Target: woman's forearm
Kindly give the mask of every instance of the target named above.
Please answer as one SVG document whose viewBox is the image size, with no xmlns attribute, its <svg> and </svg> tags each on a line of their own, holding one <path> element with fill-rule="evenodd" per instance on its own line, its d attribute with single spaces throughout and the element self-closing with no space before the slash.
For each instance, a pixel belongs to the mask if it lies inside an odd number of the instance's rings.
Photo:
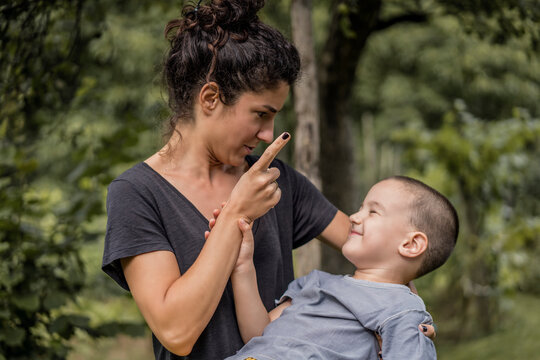
<svg viewBox="0 0 540 360">
<path fill-rule="evenodd" d="M 184 274 L 180 275 L 174 254 L 167 252 L 164 256 L 150 253 L 146 256 L 137 256 L 128 261 L 122 261 L 125 275 L 134 298 L 150 328 L 163 345 L 172 352 L 179 355 L 189 354 L 193 346 L 209 322 L 217 307 L 236 261 L 242 237 L 237 225 L 238 214 L 233 214 L 224 210 L 207 240 L 198 258 Z"/>
</svg>

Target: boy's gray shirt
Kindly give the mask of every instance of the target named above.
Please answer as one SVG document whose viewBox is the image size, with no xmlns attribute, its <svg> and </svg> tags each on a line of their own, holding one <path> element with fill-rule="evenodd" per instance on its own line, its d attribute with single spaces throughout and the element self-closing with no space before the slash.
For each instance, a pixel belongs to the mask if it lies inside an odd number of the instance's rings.
<svg viewBox="0 0 540 360">
<path fill-rule="evenodd" d="M 374 335 L 376 331 L 382 338 L 382 356 L 384 360 L 401 359 L 437 359 L 434 343 L 417 328 L 422 323 L 431 325 L 432 319 L 421 298 L 404 285 L 357 280 L 349 276 L 333 275 L 316 270 L 305 276 L 292 282 L 280 300 L 292 298 L 292 304 L 284 310 L 281 316 L 266 327 L 263 336 L 253 338 L 234 356 L 226 360 L 244 359 L 250 357 L 260 360 L 313 359 L 329 360 L 364 359 L 378 359 L 379 346 Z"/>
</svg>

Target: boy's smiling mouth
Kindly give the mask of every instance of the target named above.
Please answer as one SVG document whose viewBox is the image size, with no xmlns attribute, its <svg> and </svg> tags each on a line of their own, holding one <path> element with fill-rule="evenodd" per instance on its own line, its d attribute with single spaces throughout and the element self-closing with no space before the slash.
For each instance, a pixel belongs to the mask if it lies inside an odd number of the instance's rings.
<svg viewBox="0 0 540 360">
<path fill-rule="evenodd" d="M 363 234 L 358 231 L 357 232 L 354 228 L 350 230 L 350 235 L 354 235 L 363 236 Z"/>
</svg>

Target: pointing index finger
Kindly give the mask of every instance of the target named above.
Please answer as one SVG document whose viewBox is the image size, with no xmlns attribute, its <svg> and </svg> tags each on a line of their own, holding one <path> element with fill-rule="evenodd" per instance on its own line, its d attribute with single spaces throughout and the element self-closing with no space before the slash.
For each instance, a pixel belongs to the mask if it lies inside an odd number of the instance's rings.
<svg viewBox="0 0 540 360">
<path fill-rule="evenodd" d="M 282 134 L 282 135 L 275 139 L 273 143 L 267 147 L 267 148 L 258 160 L 252 165 L 251 169 L 256 170 L 264 170 L 268 169 L 268 168 L 279 152 L 287 143 L 290 139 L 290 134 L 286 132 Z"/>
</svg>

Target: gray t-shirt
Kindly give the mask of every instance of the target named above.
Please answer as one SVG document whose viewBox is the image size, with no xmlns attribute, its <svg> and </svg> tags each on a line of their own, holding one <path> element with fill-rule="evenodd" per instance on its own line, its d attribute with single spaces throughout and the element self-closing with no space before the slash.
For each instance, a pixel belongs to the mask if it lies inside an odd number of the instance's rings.
<svg viewBox="0 0 540 360">
<path fill-rule="evenodd" d="M 280 300 L 292 298 L 292 304 L 284 310 L 281 316 L 266 327 L 262 336 L 253 338 L 234 356 L 226 360 L 242 360 L 250 357 L 260 360 L 279 360 L 300 359 L 321 360 L 378 359 L 378 346 L 374 333 L 379 333 L 382 338 L 382 356 L 384 360 L 403 359 L 436 359 L 436 352 L 433 342 L 418 329 L 418 324 L 432 324 L 432 319 L 421 298 L 411 292 L 407 286 L 396 284 L 380 283 L 354 279 L 349 276 L 333 275 L 316 270 L 305 276 L 292 282 Z"/>
<path fill-rule="evenodd" d="M 120 262 L 121 258 L 158 250 L 170 251 L 175 254 L 181 273 L 185 273 L 197 258 L 204 244 L 204 231 L 208 229 L 208 220 L 172 185 L 145 163 L 139 163 L 121 175 L 109 185 L 107 203 L 108 220 L 104 250 L 102 269 L 125 289 L 129 291 Z M 294 279 L 292 260 L 292 249 L 305 243 L 320 234 L 332 220 L 337 211 L 306 178 L 279 160 L 275 160 L 270 166 L 279 168 L 281 174 L 277 181 L 282 191 L 281 201 L 266 214 L 254 222 L 253 229 L 255 244 L 254 262 L 257 271 L 259 291 L 264 304 L 270 311 L 275 305 L 275 300 L 287 289 L 287 285 Z M 191 354 L 183 359 L 222 359 L 235 353 L 243 344 L 237 326 L 232 288 L 229 282 L 213 317 L 195 345 Z M 153 336 L 155 358 L 161 360 L 183 358 L 169 353 Z M 249 155 L 246 159 L 250 167 L 258 158 Z"/>
</svg>

